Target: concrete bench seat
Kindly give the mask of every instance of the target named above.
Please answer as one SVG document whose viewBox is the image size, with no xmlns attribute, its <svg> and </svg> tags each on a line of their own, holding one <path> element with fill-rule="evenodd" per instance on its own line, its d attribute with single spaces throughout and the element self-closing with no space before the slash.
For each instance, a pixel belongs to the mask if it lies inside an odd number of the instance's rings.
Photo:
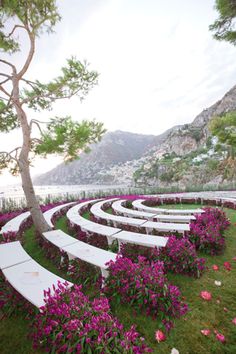
<svg viewBox="0 0 236 354">
<path fill-rule="evenodd" d="M 78 240 L 62 231 L 63 230 L 57 229 L 59 230 L 53 230 L 46 232 L 43 233 L 43 236 L 45 239 L 61 249 L 64 247 L 72 244 L 78 242 Z"/>
<path fill-rule="evenodd" d="M 119 250 L 121 244 L 124 243 L 137 244 L 135 245 L 150 247 L 157 247 L 157 248 L 161 247 L 165 247 L 168 241 L 168 237 L 157 236 L 153 236 L 149 235 L 126 231 L 122 231 L 117 234 L 113 235 L 112 238 L 117 239 L 119 244 Z"/>
<path fill-rule="evenodd" d="M 117 213 L 121 214 L 125 216 L 129 216 L 134 217 L 148 219 L 152 219 L 155 217 L 156 213 L 152 213 L 139 210 L 131 209 L 127 208 L 122 205 L 123 204 L 127 202 L 127 200 L 118 200 L 112 203 L 112 209 Z"/>
<path fill-rule="evenodd" d="M 103 219 L 110 223 L 114 224 L 115 228 L 118 224 L 123 224 L 131 226 L 139 226 L 143 224 L 146 220 L 142 220 L 142 219 L 128 217 L 110 214 L 102 210 L 102 208 L 105 204 L 109 202 L 111 203 L 114 199 L 109 199 L 111 200 L 104 200 L 96 203 L 92 205 L 90 211 L 93 215 L 99 219 Z"/>
<path fill-rule="evenodd" d="M 53 228 L 54 226 L 52 222 L 52 219 L 55 214 L 64 208 L 65 208 L 71 205 L 75 204 L 75 202 L 71 202 L 67 203 L 60 205 L 48 210 L 45 212 L 43 214 L 44 217 L 49 226 Z"/>
<path fill-rule="evenodd" d="M 156 220 L 161 222 L 176 223 L 188 223 L 196 219 L 197 218 L 193 215 L 180 215 L 162 214 L 157 214 L 155 217 Z"/>
<path fill-rule="evenodd" d="M 132 202 L 133 207 L 139 210 L 142 210 L 147 212 L 154 213 L 159 214 L 157 213 L 164 214 L 182 215 L 199 214 L 200 214 L 204 212 L 204 210 L 197 208 L 199 209 L 171 209 L 156 207 L 150 207 L 143 204 L 146 200 L 144 199 L 138 199 Z"/>
<path fill-rule="evenodd" d="M 155 219 L 161 222 L 188 223 L 192 220 L 195 220 L 195 217 L 192 215 L 173 215 L 167 214 L 169 215 L 163 214 L 157 214 L 158 210 L 156 210 L 156 213 L 151 213 L 139 210 L 137 210 L 126 208 L 121 204 L 127 201 L 125 200 L 119 200 L 112 203 L 112 209 L 116 212 L 120 213 L 126 216 L 135 216 L 137 217 L 146 219 L 151 220 Z"/>
<path fill-rule="evenodd" d="M 186 231 L 190 231 L 190 227 L 189 224 L 168 223 L 158 222 L 148 221 L 143 225 L 146 229 L 146 231 L 147 233 L 152 230 L 157 230 L 161 232 L 176 232 L 184 234 Z"/>
<path fill-rule="evenodd" d="M 109 222 L 110 221 L 114 222 L 114 223 L 116 227 L 116 223 L 132 226 L 135 226 L 141 228 L 145 228 L 147 233 L 148 232 L 153 229 L 155 229 L 162 232 L 176 232 L 183 233 L 190 230 L 190 228 L 188 224 L 175 223 L 168 223 L 160 222 L 148 221 L 144 219 L 138 219 L 114 215 L 107 213 L 102 210 L 102 206 L 104 205 L 104 200 L 93 205 L 92 206 L 90 210 L 93 214 L 95 216 L 99 218 L 105 219 Z"/>
<path fill-rule="evenodd" d="M 0 245 L 0 256 L 1 262 L 0 264 L 2 272 L 7 280 L 17 292 L 21 294 L 28 301 L 38 308 L 45 305 L 44 298 L 44 290 L 48 290 L 50 288 L 53 294 L 53 284 L 57 287 L 58 282 L 65 283 L 64 279 L 50 272 L 35 261 L 25 252 L 19 241 L 16 241 Z M 67 282 L 69 287 L 73 286 L 73 283 Z M 8 256 L 8 262 L 6 260 Z"/>
<path fill-rule="evenodd" d="M 18 232 L 22 223 L 27 220 L 27 219 L 30 215 L 30 211 L 29 213 L 28 211 L 23 213 L 8 221 L 2 228 L 0 232 L 1 234 L 9 232 Z"/>
<path fill-rule="evenodd" d="M 73 238 L 67 234 L 60 230 L 53 230 L 53 231 L 44 232 L 43 235 L 47 240 L 51 242 L 62 250 L 68 254 L 69 259 L 73 259 L 77 258 L 84 261 L 94 265 L 100 268 L 103 276 L 106 277 L 108 274 L 106 270 L 108 266 L 105 264 L 111 260 L 115 261 L 117 254 L 99 248 L 88 244 L 84 242 L 77 240 L 74 237 L 74 242 L 71 242 Z M 55 237 L 57 231 L 60 238 Z M 62 246 L 62 241 L 63 239 L 64 246 Z"/>
<path fill-rule="evenodd" d="M 103 225 L 97 223 L 89 220 L 85 218 L 79 214 L 83 208 L 92 204 L 93 203 L 101 201 L 101 199 L 96 199 L 98 200 L 94 200 L 81 203 L 76 205 L 68 210 L 67 214 L 67 217 L 71 223 L 80 227 L 82 231 L 86 231 L 84 232 L 99 234 L 99 235 L 107 237 L 108 244 L 112 244 L 112 240 L 110 238 L 112 235 L 120 231 L 121 231 L 121 229 L 112 227 L 111 226 Z"/>
</svg>

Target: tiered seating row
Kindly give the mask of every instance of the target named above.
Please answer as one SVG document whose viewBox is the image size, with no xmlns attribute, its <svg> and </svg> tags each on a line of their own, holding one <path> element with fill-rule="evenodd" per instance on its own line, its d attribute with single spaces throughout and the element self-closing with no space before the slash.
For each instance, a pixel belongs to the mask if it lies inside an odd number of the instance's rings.
<svg viewBox="0 0 236 354">
<path fill-rule="evenodd" d="M 65 283 L 64 279 L 48 271 L 32 259 L 24 250 L 19 241 L 7 243 L 0 245 L 0 267 L 5 277 L 8 281 L 21 295 L 35 306 L 39 308 L 44 305 L 44 290 L 50 288 L 53 294 L 53 289 L 52 285 L 57 286 L 58 282 Z M 73 286 L 73 283 L 67 282 L 69 287 Z"/>
</svg>

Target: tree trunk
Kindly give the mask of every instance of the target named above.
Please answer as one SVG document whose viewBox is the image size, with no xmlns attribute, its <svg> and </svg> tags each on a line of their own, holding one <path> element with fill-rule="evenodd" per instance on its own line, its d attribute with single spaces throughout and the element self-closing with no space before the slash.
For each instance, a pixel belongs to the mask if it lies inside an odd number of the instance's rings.
<svg viewBox="0 0 236 354">
<path fill-rule="evenodd" d="M 50 230 L 50 228 L 45 219 L 40 208 L 39 203 L 36 197 L 30 174 L 29 168 L 29 164 L 27 160 L 24 161 L 22 157 L 19 161 L 20 173 L 22 181 L 22 187 L 26 198 L 27 204 L 27 206 L 31 214 L 36 230 L 40 232 L 41 233 Z"/>
<path fill-rule="evenodd" d="M 29 154 L 31 147 L 31 128 L 28 123 L 27 117 L 20 103 L 19 98 L 19 84 L 17 76 L 15 76 L 12 81 L 13 81 L 13 103 L 15 107 L 19 121 L 21 126 L 23 139 L 23 143 L 20 154 L 18 160 L 19 171 L 21 176 L 22 182 L 22 186 L 26 199 L 28 208 L 31 214 L 33 221 L 35 227 L 40 233 L 45 232 L 51 229 L 45 220 L 36 197 L 30 173 L 29 164 Z"/>
</svg>

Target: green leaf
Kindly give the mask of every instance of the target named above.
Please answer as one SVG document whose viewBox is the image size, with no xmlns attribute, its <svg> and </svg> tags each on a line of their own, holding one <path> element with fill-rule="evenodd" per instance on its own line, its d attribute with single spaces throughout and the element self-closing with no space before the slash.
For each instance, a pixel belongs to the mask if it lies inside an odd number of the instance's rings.
<svg viewBox="0 0 236 354">
<path fill-rule="evenodd" d="M 90 144 L 95 143 L 101 140 L 101 138 L 105 131 L 103 124 L 93 121 L 89 121 L 85 120 L 81 122 L 76 122 L 72 121 L 71 117 L 62 118 L 57 117 L 51 120 L 47 126 L 47 130 L 42 134 L 41 139 L 42 143 L 35 147 L 35 153 L 40 154 L 44 156 L 51 153 L 56 153 L 64 155 L 65 162 L 71 161 L 77 158 L 80 153 L 84 150 L 87 150 Z"/>
</svg>

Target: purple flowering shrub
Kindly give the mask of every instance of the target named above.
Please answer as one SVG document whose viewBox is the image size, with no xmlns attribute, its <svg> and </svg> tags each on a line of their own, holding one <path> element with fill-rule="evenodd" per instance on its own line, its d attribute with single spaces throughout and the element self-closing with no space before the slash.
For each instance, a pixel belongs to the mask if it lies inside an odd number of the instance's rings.
<svg viewBox="0 0 236 354">
<path fill-rule="evenodd" d="M 108 249 L 108 243 L 107 238 L 101 235 L 95 234 L 96 233 L 89 234 L 80 230 L 81 229 L 74 229 L 70 227 L 71 232 L 73 229 L 76 233 L 75 237 L 79 240 L 83 242 L 87 243 L 93 246 L 106 250 Z"/>
<path fill-rule="evenodd" d="M 124 257 L 117 258 L 116 262 L 110 261 L 109 264 L 109 276 L 105 281 L 104 292 L 109 298 L 115 301 L 131 305 L 136 310 L 142 311 L 154 318 L 158 317 L 162 319 L 167 319 L 184 315 L 188 309 L 187 305 L 181 301 L 181 294 L 179 290 L 176 286 L 169 284 L 164 272 L 164 263 L 159 261 L 150 263 L 147 259 L 139 256 L 136 264 L 129 259 Z"/>
<path fill-rule="evenodd" d="M 165 272 L 169 271 L 180 274 L 196 277 L 200 277 L 205 269 L 205 259 L 197 257 L 196 249 L 194 245 L 189 241 L 187 237 L 180 238 L 173 234 L 174 235 L 168 235 L 169 238 L 166 246 L 158 249 L 135 245 L 129 244 L 122 244 L 120 248 L 120 253 L 122 256 L 130 259 L 134 262 L 138 262 L 138 256 L 143 256 L 150 262 L 163 261 Z"/>
<path fill-rule="evenodd" d="M 0 228 L 4 225 L 10 220 L 14 218 L 22 213 L 22 210 L 17 210 L 19 211 L 15 211 L 4 213 L 0 213 Z"/>
<path fill-rule="evenodd" d="M 89 263 L 76 258 L 77 259 L 70 260 L 68 263 L 67 274 L 71 277 L 72 281 L 82 285 L 84 287 L 88 285 L 90 287 L 92 285 L 100 289 L 102 282 L 102 278 L 101 273 L 99 268 Z"/>
<path fill-rule="evenodd" d="M 138 256 L 145 257 L 149 262 L 154 261 L 154 262 L 158 260 L 159 252 L 157 248 L 147 247 L 129 243 L 121 243 L 120 250 L 120 252 L 119 252 L 123 257 L 128 258 L 134 262 L 137 262 L 138 260 Z"/>
<path fill-rule="evenodd" d="M 160 198 L 150 198 L 148 199 L 144 199 L 146 200 L 142 203 L 147 206 L 154 207 L 162 204 L 162 202 Z"/>
<path fill-rule="evenodd" d="M 196 277 L 200 277 L 205 269 L 205 258 L 198 258 L 197 255 L 195 246 L 191 243 L 187 237 L 184 237 L 180 239 L 174 235 L 170 235 L 166 246 L 159 249 L 159 254 L 158 258 L 163 261 L 166 271 L 170 271 L 174 273 L 183 274 Z"/>
<path fill-rule="evenodd" d="M 6 243 L 15 241 L 19 240 L 19 234 L 18 236 L 17 232 L 10 232 L 12 231 L 4 233 L 0 236 L 0 244 L 2 243 Z"/>
<path fill-rule="evenodd" d="M 204 208 L 205 213 L 196 216 L 196 220 L 190 223 L 190 231 L 189 238 L 191 242 L 195 244 L 196 248 L 209 254 L 213 255 L 217 254 L 221 254 L 224 250 L 225 246 L 225 239 L 223 234 L 224 230 L 229 227 L 230 223 L 223 211 L 217 208 Z"/>
<path fill-rule="evenodd" d="M 32 333 L 34 348 L 42 348 L 48 352 L 55 353 L 113 353 L 140 354 L 153 351 L 146 346 L 144 339 L 136 331 L 134 325 L 127 331 L 125 331 L 122 324 L 120 324 L 116 318 L 112 316 L 107 298 L 103 297 L 98 298 L 91 301 L 81 291 L 81 286 L 74 286 L 73 289 L 69 289 L 64 285 L 59 283 L 53 296 L 49 291 L 45 291 L 45 306 L 41 307 L 41 311 L 36 317 L 32 326 Z"/>
<path fill-rule="evenodd" d="M 37 312 L 37 308 L 34 306 L 17 292 L 8 282 L 5 278 L 2 272 L 0 272 L 0 311 L 6 316 L 11 316 L 12 314 L 16 314 L 20 313 L 22 315 L 26 318 L 30 318 L 30 316 L 35 314 Z"/>
</svg>

